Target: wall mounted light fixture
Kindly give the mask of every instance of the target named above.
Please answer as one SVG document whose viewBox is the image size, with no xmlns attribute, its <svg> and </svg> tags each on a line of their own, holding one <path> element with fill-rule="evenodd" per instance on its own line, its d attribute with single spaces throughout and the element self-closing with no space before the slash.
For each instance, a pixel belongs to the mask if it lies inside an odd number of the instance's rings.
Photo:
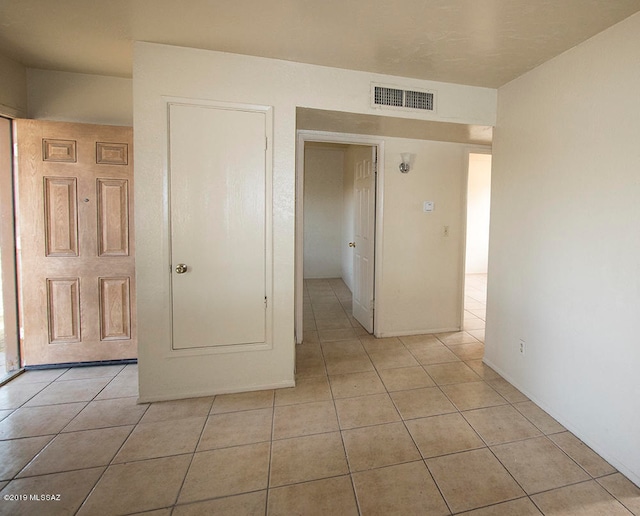
<svg viewBox="0 0 640 516">
<path fill-rule="evenodd" d="M 409 153 L 401 153 L 401 162 L 399 166 L 399 169 L 401 173 L 408 173 L 410 170 L 411 154 Z"/>
</svg>

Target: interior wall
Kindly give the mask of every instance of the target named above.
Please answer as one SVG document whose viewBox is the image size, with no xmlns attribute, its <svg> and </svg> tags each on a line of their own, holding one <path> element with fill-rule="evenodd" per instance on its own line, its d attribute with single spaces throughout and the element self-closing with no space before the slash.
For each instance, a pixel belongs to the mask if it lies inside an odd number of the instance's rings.
<svg viewBox="0 0 640 516">
<path fill-rule="evenodd" d="M 490 218 L 491 174 L 491 154 L 469 153 L 469 160 L 467 190 L 466 252 L 465 267 L 465 274 L 486 274 L 488 269 L 489 226 Z"/>
<path fill-rule="evenodd" d="M 187 396 L 191 393 L 210 390 L 217 371 L 233 371 L 236 390 L 254 387 L 259 382 L 264 385 L 290 382 L 294 379 L 295 235 L 295 174 L 296 106 L 318 109 L 493 126 L 495 119 L 495 90 L 382 75 L 247 56 L 139 42 L 134 44 L 134 110 L 136 177 L 136 267 L 138 310 L 140 396 L 148 399 Z M 166 164 L 167 96 L 273 106 L 273 223 L 272 228 L 273 256 L 273 349 L 249 362 L 227 355 L 217 355 L 214 362 L 197 355 L 182 367 L 175 367 L 175 361 L 167 356 L 171 346 L 170 285 L 169 281 Z M 438 91 L 438 110 L 436 114 L 379 110 L 370 106 L 370 82 L 401 84 L 411 88 L 429 89 Z M 412 303 L 408 296 L 402 303 Z"/>
<path fill-rule="evenodd" d="M 418 140 L 385 138 L 384 216 L 383 231 L 383 280 L 376 294 L 376 314 L 385 336 L 455 330 L 460 328 L 462 299 L 463 206 L 468 145 Z M 399 171 L 400 153 L 410 153 L 412 157 L 410 173 L 404 174 Z M 434 201 L 434 211 L 423 212 L 424 201 Z M 449 232 L 445 236 L 445 226 Z"/>
<path fill-rule="evenodd" d="M 640 14 L 635 15 L 499 89 L 498 118 L 494 134 L 490 250 L 485 360 L 630 479 L 640 486 L 640 384 L 637 318 L 640 311 L 640 239 L 636 238 L 640 222 L 640 170 L 638 96 L 640 85 Z M 525 354 L 519 353 L 519 339 L 525 340 Z"/>
<path fill-rule="evenodd" d="M 23 118 L 27 116 L 27 69 L 20 63 L 0 54 L 0 115 L 18 118 Z"/>
<path fill-rule="evenodd" d="M 342 275 L 342 259 L 343 199 L 343 182 L 345 149 L 327 146 L 305 145 L 304 191 L 304 279 L 317 278 L 336 278 Z"/>
<path fill-rule="evenodd" d="M 27 69 L 28 113 L 29 118 L 74 122 L 129 126 L 133 126 L 133 79 L 105 76 L 33 69 Z"/>
</svg>

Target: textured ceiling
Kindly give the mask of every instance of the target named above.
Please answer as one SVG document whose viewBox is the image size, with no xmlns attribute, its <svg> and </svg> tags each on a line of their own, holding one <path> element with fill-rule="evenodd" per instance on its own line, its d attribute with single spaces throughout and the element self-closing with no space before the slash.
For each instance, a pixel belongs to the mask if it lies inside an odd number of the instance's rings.
<svg viewBox="0 0 640 516">
<path fill-rule="evenodd" d="M 122 76 L 131 76 L 133 41 L 138 40 L 275 58 L 336 67 L 488 87 L 498 87 L 640 10 L 640 0 L 255 0 L 0 0 L 0 52 L 33 68 Z"/>
</svg>

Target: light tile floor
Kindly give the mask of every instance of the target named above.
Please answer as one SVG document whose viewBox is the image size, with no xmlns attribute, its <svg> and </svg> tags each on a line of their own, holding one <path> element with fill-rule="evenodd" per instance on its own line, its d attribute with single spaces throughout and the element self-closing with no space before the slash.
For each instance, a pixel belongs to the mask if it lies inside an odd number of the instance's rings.
<svg viewBox="0 0 640 516">
<path fill-rule="evenodd" d="M 27 372 L 0 389 L 0 514 L 76 514 L 223 515 L 447 515 L 640 515 L 640 490 L 497 374 L 482 364 L 485 286 L 482 276 L 468 279 L 464 332 L 374 340 L 349 316 L 351 295 L 341 280 L 308 280 L 305 297 L 305 342 L 297 348 L 297 384 L 295 388 L 137 405 L 137 367 L 132 365 Z M 60 494 L 60 500 L 46 501 L 46 496 Z M 36 495 L 42 500 L 15 500 Z"/>
</svg>

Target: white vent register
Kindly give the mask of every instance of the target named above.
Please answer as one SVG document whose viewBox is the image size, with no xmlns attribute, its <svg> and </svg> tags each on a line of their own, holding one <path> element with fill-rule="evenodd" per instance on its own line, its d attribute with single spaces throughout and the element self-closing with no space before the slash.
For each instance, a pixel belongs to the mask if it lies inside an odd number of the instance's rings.
<svg viewBox="0 0 640 516">
<path fill-rule="evenodd" d="M 372 83 L 371 88 L 371 102 L 373 107 L 386 107 L 398 109 L 408 109 L 435 112 L 435 92 L 426 90 L 408 90 L 397 87 Z"/>
</svg>

